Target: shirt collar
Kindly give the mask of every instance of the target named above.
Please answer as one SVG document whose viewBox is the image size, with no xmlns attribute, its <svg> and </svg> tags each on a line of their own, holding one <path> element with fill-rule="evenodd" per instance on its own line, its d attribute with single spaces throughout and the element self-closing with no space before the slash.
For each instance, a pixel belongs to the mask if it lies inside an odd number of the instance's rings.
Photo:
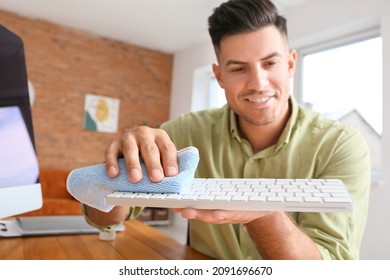
<svg viewBox="0 0 390 280">
<path fill-rule="evenodd" d="M 299 106 L 294 97 L 290 95 L 289 102 L 291 106 L 291 114 L 290 118 L 287 123 L 276 145 L 277 146 L 284 144 L 287 144 L 289 141 L 294 127 L 297 122 L 298 116 Z"/>
<path fill-rule="evenodd" d="M 235 112 L 229 108 L 228 107 L 229 113 L 229 119 L 230 129 L 231 137 L 236 139 L 241 142 L 241 137 L 240 137 L 237 125 L 237 120 Z"/>
</svg>

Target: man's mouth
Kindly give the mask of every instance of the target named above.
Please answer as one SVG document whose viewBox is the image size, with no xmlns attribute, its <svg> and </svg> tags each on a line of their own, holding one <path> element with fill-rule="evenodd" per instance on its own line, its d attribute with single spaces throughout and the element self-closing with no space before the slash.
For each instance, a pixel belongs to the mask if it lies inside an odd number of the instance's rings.
<svg viewBox="0 0 390 280">
<path fill-rule="evenodd" d="M 255 103 L 264 103 L 266 102 L 271 98 L 267 96 L 265 97 L 250 98 L 246 99 L 250 102 Z"/>
</svg>

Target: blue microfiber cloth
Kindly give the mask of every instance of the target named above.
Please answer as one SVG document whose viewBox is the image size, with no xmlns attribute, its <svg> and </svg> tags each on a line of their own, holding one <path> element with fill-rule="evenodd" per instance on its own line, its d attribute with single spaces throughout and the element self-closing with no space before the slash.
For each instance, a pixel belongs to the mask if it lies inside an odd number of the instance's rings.
<svg viewBox="0 0 390 280">
<path fill-rule="evenodd" d="M 118 176 L 113 178 L 108 176 L 104 164 L 99 164 L 81 168 L 71 171 L 67 179 L 67 189 L 70 194 L 79 201 L 94 208 L 107 212 L 111 211 L 114 205 L 104 205 L 104 198 L 109 194 L 115 191 L 138 192 L 161 193 L 177 193 L 187 187 L 191 186 L 199 160 L 199 154 L 197 148 L 193 147 L 188 147 L 178 151 L 178 158 L 179 172 L 176 176 L 170 177 L 165 177 L 162 181 L 155 183 L 150 181 L 142 158 L 140 159 L 143 176 L 142 181 L 133 184 L 128 178 L 125 167 L 125 162 L 123 158 L 118 160 L 120 170 Z"/>
</svg>

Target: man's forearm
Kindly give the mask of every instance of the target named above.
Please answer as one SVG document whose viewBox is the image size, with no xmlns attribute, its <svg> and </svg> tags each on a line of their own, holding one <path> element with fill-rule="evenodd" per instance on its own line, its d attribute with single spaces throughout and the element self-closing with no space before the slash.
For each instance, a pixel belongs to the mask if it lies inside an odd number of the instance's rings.
<svg viewBox="0 0 390 280">
<path fill-rule="evenodd" d="M 259 252 L 264 259 L 321 259 L 321 255 L 316 245 L 290 218 L 285 212 L 275 212 L 261 218 L 254 220 L 246 225 L 247 229 Z"/>
</svg>

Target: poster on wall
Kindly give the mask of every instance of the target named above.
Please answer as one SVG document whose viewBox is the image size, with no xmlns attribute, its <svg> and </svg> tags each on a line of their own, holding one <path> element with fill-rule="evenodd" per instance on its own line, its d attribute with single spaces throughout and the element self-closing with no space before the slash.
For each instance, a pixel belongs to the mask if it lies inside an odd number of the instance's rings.
<svg viewBox="0 0 390 280">
<path fill-rule="evenodd" d="M 90 94 L 86 94 L 85 98 L 84 117 L 84 128 L 87 130 L 101 132 L 112 133 L 116 133 L 118 128 L 118 121 L 120 100 L 118 99 Z"/>
</svg>

